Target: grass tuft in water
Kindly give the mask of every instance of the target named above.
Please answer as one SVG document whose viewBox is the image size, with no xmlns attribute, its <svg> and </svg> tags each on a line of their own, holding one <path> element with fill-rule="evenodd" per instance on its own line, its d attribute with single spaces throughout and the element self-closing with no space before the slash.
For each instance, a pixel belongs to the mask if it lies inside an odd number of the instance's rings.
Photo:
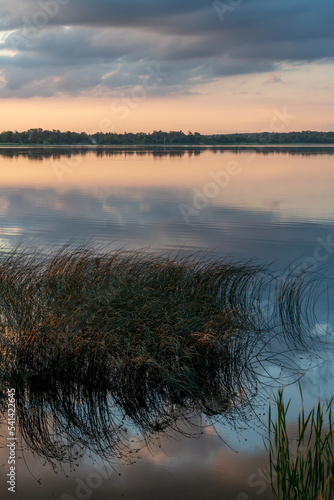
<svg viewBox="0 0 334 500">
<path fill-rule="evenodd" d="M 305 318 L 301 321 L 301 298 L 306 285 L 302 277 L 290 278 L 279 284 L 266 268 L 249 263 L 213 262 L 209 259 L 186 259 L 179 256 L 159 257 L 138 252 L 116 252 L 111 255 L 99 255 L 82 247 L 73 252 L 66 248 L 43 257 L 18 249 L 0 259 L 0 337 L 3 375 L 9 372 L 35 370 L 76 377 L 88 379 L 92 373 L 111 371 L 113 375 L 116 367 L 124 379 L 142 379 L 143 373 L 155 381 L 159 380 L 190 395 L 198 394 L 224 386 L 227 391 L 238 385 L 240 370 L 257 351 L 256 343 L 268 334 L 288 337 L 290 343 L 302 343 L 308 336 L 304 334 Z M 274 282 L 277 286 L 272 309 L 266 309 L 263 300 L 269 297 Z"/>
<path fill-rule="evenodd" d="M 258 391 L 258 374 L 262 360 L 268 358 L 271 363 L 295 362 L 294 346 L 303 346 L 310 337 L 312 319 L 303 299 L 311 300 L 314 295 L 316 280 L 309 280 L 303 275 L 278 278 L 266 267 L 251 263 L 215 262 L 208 258 L 186 258 L 176 254 L 163 257 L 139 252 L 126 253 L 121 251 L 103 255 L 86 249 L 66 247 L 62 250 L 42 255 L 31 249 L 18 249 L 0 258 L 0 418 L 4 411 L 2 403 L 6 385 L 16 388 L 18 425 L 29 448 L 47 460 L 70 461 L 87 448 L 102 457 L 123 454 L 128 445 L 122 424 L 129 422 L 138 428 L 142 436 L 172 428 L 179 429 L 179 420 L 192 422 L 194 415 L 212 418 L 219 415 L 241 418 L 239 408 L 247 407 Z"/>
</svg>

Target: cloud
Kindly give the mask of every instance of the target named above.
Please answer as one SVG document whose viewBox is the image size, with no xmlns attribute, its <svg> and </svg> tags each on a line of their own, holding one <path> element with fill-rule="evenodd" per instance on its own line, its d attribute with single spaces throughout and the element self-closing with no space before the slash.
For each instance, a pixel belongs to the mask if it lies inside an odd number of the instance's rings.
<svg viewBox="0 0 334 500">
<path fill-rule="evenodd" d="M 154 94 L 165 95 L 197 92 L 198 85 L 233 75 L 260 73 L 272 73 L 265 83 L 285 83 L 276 71 L 282 72 L 287 64 L 300 64 L 334 60 L 334 33 L 332 27 L 334 8 L 332 0 L 321 0 L 317 3 L 306 0 L 283 0 L 268 3 L 264 0 L 250 0 L 243 2 L 227 11 L 222 20 L 213 3 L 206 0 L 144 0 L 130 0 L 125 3 L 118 0 L 13 0 L 0 0 L 0 62 L 6 84 L 0 87 L 0 97 L 50 96 L 60 94 L 79 95 L 91 93 L 92 89 L 103 95 L 140 85 L 140 79 L 145 78 L 145 67 L 160 64 L 170 76 L 162 81 Z"/>
<path fill-rule="evenodd" d="M 267 84 L 278 84 L 276 83 L 282 84 L 286 84 L 286 82 L 282 80 L 281 76 L 273 73 L 271 73 L 267 79 L 262 83 Z"/>
</svg>

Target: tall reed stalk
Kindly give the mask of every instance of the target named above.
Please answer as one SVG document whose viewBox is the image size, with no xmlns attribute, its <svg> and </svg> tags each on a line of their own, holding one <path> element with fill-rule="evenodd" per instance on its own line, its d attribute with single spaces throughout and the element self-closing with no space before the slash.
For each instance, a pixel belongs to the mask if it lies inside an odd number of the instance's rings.
<svg viewBox="0 0 334 500">
<path fill-rule="evenodd" d="M 291 400 L 286 405 L 283 400 L 283 389 L 278 389 L 278 394 L 274 399 L 277 411 L 277 420 L 273 419 L 271 405 L 269 413 L 269 451 L 270 475 L 273 497 L 277 500 L 334 500 L 334 473 L 333 440 L 334 426 L 332 414 L 333 397 L 329 402 L 322 405 L 320 401 L 313 407 L 309 413 L 305 413 L 302 391 L 299 384 L 302 405 L 298 420 L 298 430 L 297 445 L 294 447 L 294 442 L 289 434 L 287 416 Z"/>
</svg>

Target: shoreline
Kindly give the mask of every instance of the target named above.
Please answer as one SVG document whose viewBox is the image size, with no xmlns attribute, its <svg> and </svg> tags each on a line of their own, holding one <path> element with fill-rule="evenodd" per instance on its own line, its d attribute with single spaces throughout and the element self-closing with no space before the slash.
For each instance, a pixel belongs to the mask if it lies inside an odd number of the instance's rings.
<svg viewBox="0 0 334 500">
<path fill-rule="evenodd" d="M 124 149 L 127 148 L 165 148 L 222 148 L 289 148 L 334 148 L 334 143 L 322 144 L 311 143 L 309 144 L 302 143 L 284 144 L 226 144 L 222 145 L 212 144 L 201 144 L 197 145 L 193 144 L 171 144 L 167 145 L 163 144 L 146 144 L 148 145 L 138 144 L 111 145 L 107 144 L 103 145 L 85 144 L 50 144 L 46 145 L 36 144 L 25 144 L 10 143 L 6 144 L 1 144 L 0 149 L 9 148 L 20 148 L 24 149 L 37 148 L 83 148 L 91 149 L 114 148 Z"/>
</svg>

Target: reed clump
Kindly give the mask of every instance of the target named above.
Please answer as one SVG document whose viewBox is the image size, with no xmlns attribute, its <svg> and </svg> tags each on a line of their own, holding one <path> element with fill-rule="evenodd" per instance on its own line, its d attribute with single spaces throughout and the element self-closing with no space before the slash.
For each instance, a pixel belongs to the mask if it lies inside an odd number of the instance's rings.
<svg viewBox="0 0 334 500">
<path fill-rule="evenodd" d="M 153 380 L 184 389 L 185 393 L 202 392 L 224 382 L 228 389 L 232 384 L 233 362 L 244 357 L 240 349 L 240 332 L 252 332 L 253 317 L 246 315 L 245 306 L 248 285 L 259 271 L 254 266 L 243 267 L 193 260 L 167 258 L 163 259 L 138 253 L 125 254 L 117 251 L 111 256 L 97 256 L 88 250 L 80 249 L 74 252 L 64 250 L 43 258 L 17 251 L 0 261 L 0 296 L 2 355 L 7 370 L 45 372 L 89 379 L 91 373 L 108 372 L 130 382 Z"/>
<path fill-rule="evenodd" d="M 257 392 L 259 363 L 272 339 L 278 340 L 280 365 L 282 360 L 283 339 L 287 340 L 289 352 L 293 355 L 292 345 L 303 345 L 310 329 L 309 305 L 314 287 L 304 276 L 276 278 L 268 268 L 250 263 L 215 262 L 210 259 L 186 258 L 179 255 L 160 257 L 141 252 L 117 252 L 102 255 L 87 249 L 66 247 L 61 250 L 43 255 L 20 248 L 0 258 L 0 388 L 15 387 L 17 396 L 17 417 L 22 436 L 29 447 L 49 461 L 71 461 L 87 447 L 104 458 L 110 455 L 123 457 L 128 447 L 123 422 L 131 423 L 146 440 L 148 434 L 178 427 L 178 421 L 204 415 L 211 417 L 236 415 Z M 269 348 L 270 363 L 274 362 L 275 352 Z M 94 429 L 99 429 L 100 438 L 94 434 Z"/>
<path fill-rule="evenodd" d="M 157 257 L 139 252 L 99 255 L 82 247 L 73 251 L 65 249 L 44 256 L 18 249 L 0 259 L 0 332 L 3 374 L 18 371 L 22 373 L 31 370 L 89 380 L 91 373 L 109 373 L 127 381 L 157 382 L 181 389 L 188 395 L 203 394 L 209 389 L 235 391 L 242 370 L 250 355 L 254 356 L 257 341 L 266 333 L 288 335 L 292 340 L 301 339 L 303 326 L 300 321 L 301 300 L 303 283 L 296 277 L 291 285 L 288 279 L 278 286 L 276 304 L 269 314 L 260 304 L 274 279 L 266 269 L 256 265 L 183 258 L 179 256 Z"/>
</svg>

